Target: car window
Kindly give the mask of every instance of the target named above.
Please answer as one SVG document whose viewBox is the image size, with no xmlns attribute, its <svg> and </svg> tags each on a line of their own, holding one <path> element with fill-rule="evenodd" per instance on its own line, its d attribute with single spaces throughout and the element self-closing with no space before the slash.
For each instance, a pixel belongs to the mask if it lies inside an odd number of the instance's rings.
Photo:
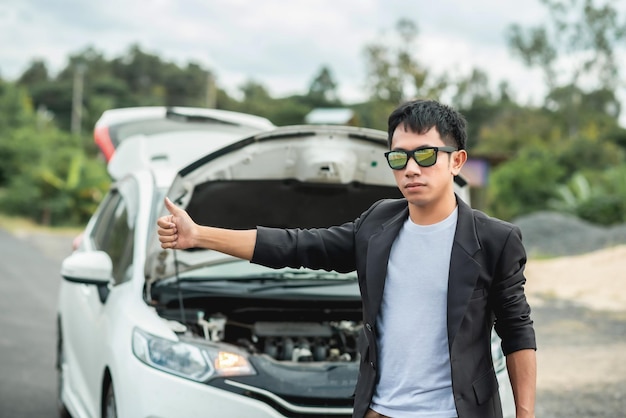
<svg viewBox="0 0 626 418">
<path fill-rule="evenodd" d="M 105 251 L 111 258 L 113 270 L 112 272 L 115 285 L 130 280 L 133 261 L 134 239 L 134 230 L 137 211 L 138 187 L 134 180 L 128 180 L 109 193 L 103 204 L 101 212 L 92 234 L 92 238 L 94 245 L 97 250 Z"/>
<path fill-rule="evenodd" d="M 117 190 L 111 190 L 104 199 L 101 204 L 94 228 L 91 234 L 91 238 L 95 249 L 103 249 L 109 239 L 110 231 L 109 225 L 112 217 L 121 197 Z"/>
</svg>

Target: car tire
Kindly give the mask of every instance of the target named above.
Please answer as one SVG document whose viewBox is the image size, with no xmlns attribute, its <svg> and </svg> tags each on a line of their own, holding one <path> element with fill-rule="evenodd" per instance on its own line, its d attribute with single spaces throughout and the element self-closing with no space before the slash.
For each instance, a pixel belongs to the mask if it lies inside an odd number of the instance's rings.
<svg viewBox="0 0 626 418">
<path fill-rule="evenodd" d="M 108 385 L 106 390 L 105 395 L 103 406 L 103 418 L 117 418 L 117 410 L 115 397 L 113 383 L 111 380 Z"/>
<path fill-rule="evenodd" d="M 57 370 L 57 406 L 58 414 L 59 418 L 72 418 L 64 403 L 62 399 L 62 395 L 64 380 L 64 371 L 65 359 L 63 347 L 63 341 L 61 329 L 59 320 L 57 335 L 57 362 L 56 366 Z"/>
</svg>

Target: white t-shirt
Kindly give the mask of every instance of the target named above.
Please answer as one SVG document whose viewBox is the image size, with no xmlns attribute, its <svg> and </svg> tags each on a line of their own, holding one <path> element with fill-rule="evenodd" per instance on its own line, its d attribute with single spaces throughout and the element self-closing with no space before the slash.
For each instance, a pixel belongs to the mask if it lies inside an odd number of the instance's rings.
<svg viewBox="0 0 626 418">
<path fill-rule="evenodd" d="M 396 418 L 410 417 L 449 418 L 457 416 L 453 397 L 447 331 L 447 301 L 449 269 L 453 242 L 458 216 L 456 208 L 448 218 L 436 224 L 424 226 L 415 224 L 409 219 L 405 222 L 392 246 L 389 260 L 380 313 L 377 319 L 380 376 L 371 404 L 372 409 L 382 414 Z"/>
</svg>

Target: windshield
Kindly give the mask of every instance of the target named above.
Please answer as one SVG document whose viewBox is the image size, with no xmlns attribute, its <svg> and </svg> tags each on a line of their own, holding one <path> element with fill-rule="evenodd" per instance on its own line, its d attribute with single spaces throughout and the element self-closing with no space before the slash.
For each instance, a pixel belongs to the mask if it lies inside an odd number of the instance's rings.
<svg viewBox="0 0 626 418">
<path fill-rule="evenodd" d="M 229 259 L 219 263 L 182 272 L 179 276 L 180 280 L 190 281 L 256 279 L 312 280 L 338 280 L 353 281 L 357 278 L 356 273 L 339 273 L 334 271 L 314 270 L 304 268 L 296 269 L 291 268 L 275 269 L 251 263 L 249 261 L 237 259 Z"/>
</svg>

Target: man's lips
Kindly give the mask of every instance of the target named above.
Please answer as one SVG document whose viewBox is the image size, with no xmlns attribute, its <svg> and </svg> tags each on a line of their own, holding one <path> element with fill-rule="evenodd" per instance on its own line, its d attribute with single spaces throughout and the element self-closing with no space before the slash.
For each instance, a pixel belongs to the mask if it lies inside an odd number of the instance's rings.
<svg viewBox="0 0 626 418">
<path fill-rule="evenodd" d="M 412 183 L 407 183 L 405 186 L 406 189 L 412 189 L 420 187 L 424 187 L 425 185 L 425 183 L 417 182 L 410 182 Z"/>
</svg>

